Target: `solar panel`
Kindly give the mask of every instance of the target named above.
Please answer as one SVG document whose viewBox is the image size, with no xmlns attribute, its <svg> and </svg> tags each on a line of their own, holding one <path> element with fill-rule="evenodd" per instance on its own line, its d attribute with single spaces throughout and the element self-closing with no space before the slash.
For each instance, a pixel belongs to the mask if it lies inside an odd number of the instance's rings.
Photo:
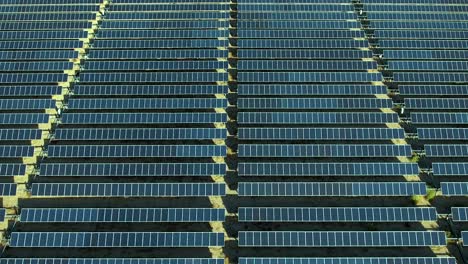
<svg viewBox="0 0 468 264">
<path fill-rule="evenodd" d="M 376 113 L 370 112 L 348 113 L 342 113 L 306 112 L 308 113 L 300 112 L 284 112 L 280 113 L 276 112 L 238 112 L 238 120 L 239 124 L 375 124 L 394 123 L 398 123 L 398 116 L 394 113 Z M 468 121 L 468 114 L 467 119 Z"/>
<path fill-rule="evenodd" d="M 203 95 L 224 94 L 228 94 L 228 86 L 214 85 L 74 85 L 73 89 L 74 95 Z"/>
<path fill-rule="evenodd" d="M 111 158 L 142 157 L 225 157 L 227 150 L 226 146 L 208 145 L 82 145 L 78 146 L 68 145 L 53 145 L 48 147 L 48 157 L 62 158 L 71 157 L 92 157 Z"/>
<path fill-rule="evenodd" d="M 467 231 L 463 231 L 461 232 L 461 236 L 463 243 L 464 248 L 466 246 L 468 246 L 468 242 L 465 243 L 465 241 L 468 241 L 468 233 Z"/>
<path fill-rule="evenodd" d="M 41 139 L 41 130 L 37 129 L 0 129 L 0 141 L 5 141 L 5 140 L 9 141 L 18 140 L 18 141 L 23 140 L 30 140 Z"/>
<path fill-rule="evenodd" d="M 238 98 L 238 108 L 241 109 L 364 109 L 387 108 L 392 108 L 393 106 L 391 99 L 354 98 L 349 98 Z"/>
<path fill-rule="evenodd" d="M 444 72 L 453 71 L 462 71 L 468 67 L 468 62 L 456 61 L 388 61 L 388 69 L 396 71 L 412 71 L 416 70 L 427 71 L 446 71 Z"/>
<path fill-rule="evenodd" d="M 268 30 L 245 28 L 238 28 L 238 36 L 243 39 L 254 38 L 284 39 L 336 39 L 357 38 L 361 38 L 365 36 L 364 32 L 360 30 L 345 30 L 341 29 L 333 30 L 327 30 L 319 29 L 315 30 L 307 29 L 284 29 L 272 28 Z M 249 15 L 285 15 L 285 13 L 239 13 L 238 17 Z M 303 14 L 308 15 L 315 15 L 310 13 L 291 13 L 287 15 L 295 15 L 295 16 Z M 288 48 L 285 45 L 284 48 Z"/>
<path fill-rule="evenodd" d="M 1 163 L 0 166 L 0 176 L 9 176 L 24 175 L 26 172 L 26 166 L 25 164 Z"/>
<path fill-rule="evenodd" d="M 254 85 L 240 84 L 238 87 L 238 93 L 240 96 L 257 95 L 364 95 L 387 94 L 387 90 L 385 86 L 363 85 L 274 85 L 276 84 L 268 85 Z"/>
<path fill-rule="evenodd" d="M 239 58 L 250 59 L 271 59 L 269 58 L 278 59 L 354 59 L 371 58 L 373 54 L 369 51 L 363 50 L 355 50 L 337 49 L 333 50 L 319 49 L 239 49 L 237 54 Z M 273 33 L 279 33 L 275 31 L 264 31 L 269 33 L 273 39 L 280 38 L 280 36 L 275 36 L 277 35 Z M 258 33 L 259 37 L 264 37 Z M 285 34 L 290 35 L 293 33 Z"/>
<path fill-rule="evenodd" d="M 419 182 L 279 182 L 239 182 L 238 189 L 239 196 L 344 196 L 401 196 L 426 195 L 426 187 L 425 183 Z"/>
<path fill-rule="evenodd" d="M 375 30 L 374 34 L 377 38 L 381 39 L 385 39 L 387 38 L 391 39 L 395 38 L 404 39 L 428 39 L 432 40 L 443 39 L 468 39 L 468 32 L 464 31 L 446 30 L 437 30 L 439 31 L 431 30 Z M 409 15 L 413 16 L 416 14 L 411 14 Z M 370 13 L 367 14 L 370 15 Z"/>
<path fill-rule="evenodd" d="M 451 21 L 455 21 L 468 20 L 468 15 L 461 13 L 369 13 L 366 17 L 370 20 L 401 20 L 430 20 Z M 410 4 L 415 4 L 414 2 Z"/>
<path fill-rule="evenodd" d="M 201 98 L 176 98 L 178 99 L 170 98 L 128 98 L 126 99 L 70 99 L 68 105 L 69 109 L 194 109 L 194 108 L 198 109 L 223 108 L 227 107 L 227 99 Z"/>
<path fill-rule="evenodd" d="M 28 157 L 32 157 L 34 152 L 34 147 L 32 146 L 11 145 L 10 145 L 0 145 L 0 158 L 15 158 Z"/>
<path fill-rule="evenodd" d="M 468 82 L 468 78 L 465 73 L 439 73 L 435 72 L 427 73 L 419 73 L 421 72 L 413 73 L 407 73 L 397 72 L 393 74 L 394 82 L 408 82 L 412 83 L 414 82 L 418 83 L 422 82 L 427 83 L 427 82 L 442 83 L 463 83 Z"/>
<path fill-rule="evenodd" d="M 16 196 L 17 186 L 17 184 L 15 183 L 0 183 L 0 196 Z"/>
<path fill-rule="evenodd" d="M 118 59 L 124 60 L 133 59 L 197 59 L 220 58 L 224 58 L 228 56 L 228 50 L 208 49 L 196 49 L 174 50 L 166 50 L 162 49 L 158 50 L 95 50 L 91 49 L 88 53 L 88 57 L 92 59 L 109 59 L 107 60 Z M 2 58 L 2 53 L 0 53 L 0 58 Z"/>
<path fill-rule="evenodd" d="M 56 49 L 68 50 L 78 48 L 82 48 L 83 44 L 82 41 L 76 40 L 47 40 L 37 41 L 29 40 L 27 41 L 2 41 L 0 44 L 0 48 L 3 50 L 40 50 L 49 49 L 58 50 Z"/>
<path fill-rule="evenodd" d="M 238 72 L 238 82 L 253 82 L 266 83 L 270 82 L 285 83 L 314 83 L 321 82 L 350 83 L 375 82 L 382 81 L 382 77 L 381 73 L 348 72 L 273 72 Z"/>
<path fill-rule="evenodd" d="M 180 4 L 175 3 L 170 5 L 166 4 L 162 4 L 150 3 L 152 4 L 138 5 L 114 5 L 110 7 L 113 12 L 132 11 L 142 11 L 146 12 L 157 11 L 178 11 L 176 12 L 183 11 L 224 11 L 229 10 L 229 3 L 220 3 L 208 4 L 198 3 L 195 5 L 188 5 L 184 3 Z"/>
<path fill-rule="evenodd" d="M 196 140 L 223 139 L 227 138 L 227 133 L 226 129 L 206 128 L 117 128 L 113 129 L 103 128 L 99 128 L 95 129 L 58 129 L 55 134 L 55 139 L 60 140 L 105 140 L 103 141 L 112 140 L 152 140 L 156 139 L 165 140 L 171 140 L 192 139 Z"/>
<path fill-rule="evenodd" d="M 77 12 L 94 12 L 99 10 L 99 5 L 90 5 L 70 4 L 66 2 L 68 5 L 44 5 L 45 4 L 50 4 L 50 2 L 43 2 L 43 5 L 39 5 L 37 2 L 33 2 L 32 1 L 33 5 L 24 5 L 2 6 L 0 12 L 5 13 L 31 13 L 60 12 L 72 12 L 70 13 Z M 23 5 L 23 2 L 19 3 Z"/>
<path fill-rule="evenodd" d="M 242 162 L 238 164 L 239 176 L 391 176 L 412 175 L 416 175 L 420 172 L 416 163 L 282 163 L 278 162 L 274 163 L 245 163 Z"/>
<path fill-rule="evenodd" d="M 238 212 L 239 222 L 408 222 L 437 221 L 437 213 L 435 208 L 431 207 L 340 207 L 320 207 L 316 208 L 310 207 L 239 207 Z"/>
<path fill-rule="evenodd" d="M 66 60 L 72 58 L 78 58 L 78 52 L 71 50 L 65 50 L 43 51 L 31 51 L 23 50 L 21 51 L 0 51 L 0 60 L 24 61 L 39 60 Z"/>
<path fill-rule="evenodd" d="M 319 48 L 324 49 L 338 49 L 355 48 L 355 49 L 368 47 L 367 41 L 363 41 L 343 39 L 319 39 L 321 40 L 313 39 L 238 39 L 238 47 L 242 49 L 245 48 L 266 48 L 270 49 L 285 48 L 289 49 L 296 48 L 306 49 L 305 48 L 315 49 Z"/>
<path fill-rule="evenodd" d="M 468 183 L 466 182 L 442 182 L 440 183 L 441 187 L 442 195 L 447 196 L 464 196 L 468 195 Z"/>
<path fill-rule="evenodd" d="M 385 29 L 402 29 L 400 28 L 409 29 L 427 29 L 436 30 L 445 29 L 449 30 L 454 29 L 460 29 L 467 28 L 468 24 L 464 22 L 458 22 L 436 21 L 432 21 L 428 22 L 422 21 L 371 21 L 370 26 L 374 28 Z M 428 6 L 420 6 L 424 8 Z M 410 7 L 412 6 L 407 6 Z"/>
<path fill-rule="evenodd" d="M 80 74 L 80 82 L 89 83 L 120 83 L 124 82 L 133 83 L 166 83 L 164 82 L 173 83 L 202 82 L 209 82 L 228 81 L 228 73 L 206 72 L 167 72 L 151 73 L 147 72 L 127 73 L 123 72 L 119 73 L 111 72 L 102 73 L 98 72 L 85 72 Z M 3 80 L 1 74 L 0 76 L 0 80 Z"/>
<path fill-rule="evenodd" d="M 315 140 L 319 139 L 324 140 L 377 140 L 404 139 L 404 130 L 399 128 L 394 129 L 386 128 L 240 128 L 238 135 L 239 139 L 248 140 L 291 140 L 295 139 L 300 140 Z"/>
<path fill-rule="evenodd" d="M 0 14 L 0 20 L 3 21 L 68 21 L 87 20 L 91 20 L 95 18 L 95 14 L 90 12 L 91 13 L 29 13 L 4 13 Z M 66 33 L 70 33 L 75 34 L 74 31 L 61 31 L 51 32 L 47 31 L 47 33 L 53 33 L 50 35 L 61 35 L 63 32 L 66 36 L 70 35 Z M 75 39 L 80 38 L 84 38 L 82 37 L 72 37 Z M 21 36 L 21 32 L 15 32 Z M 26 4 L 26 2 L 21 2 L 22 4 Z M 82 31 L 83 34 L 87 32 Z M 35 1 L 34 4 L 38 4 Z M 75 32 L 79 32 L 78 30 Z"/>
<path fill-rule="evenodd" d="M 89 61 L 83 66 L 86 70 L 93 71 L 127 71 L 130 69 L 133 71 L 155 71 L 194 70 L 226 69 L 227 69 L 228 65 L 227 61 Z"/>
<path fill-rule="evenodd" d="M 442 246 L 446 246 L 446 237 L 444 231 L 239 231 L 239 247 L 413 247 Z"/>
<path fill-rule="evenodd" d="M 16 113 L 12 114 L 0 114 L 0 124 L 17 125 L 43 124 L 48 123 L 49 117 L 49 115 L 40 113 L 25 113 L 23 114 L 19 113 Z"/>
<path fill-rule="evenodd" d="M 468 99 L 450 98 L 405 98 L 405 107 L 409 109 L 468 109 Z"/>
<path fill-rule="evenodd" d="M 395 50 L 385 49 L 383 52 L 383 56 L 388 59 L 416 59 L 420 60 L 425 59 L 436 60 L 459 59 L 464 59 L 468 58 L 468 51 L 464 50 Z"/>
<path fill-rule="evenodd" d="M 43 223 L 66 222 L 76 223 L 81 222 L 199 222 L 224 221 L 225 217 L 225 209 L 205 208 L 23 208 L 21 210 L 20 221 L 23 222 Z"/>
<path fill-rule="evenodd" d="M 0 109 L 3 110 L 36 110 L 53 109 L 56 107 L 55 102 L 54 100 L 50 99 L 0 99 Z"/>
<path fill-rule="evenodd" d="M 417 124 L 464 124 L 468 123 L 468 113 L 412 113 L 410 114 L 412 123 Z"/>
<path fill-rule="evenodd" d="M 178 29 L 172 30 L 160 30 L 156 29 L 148 30 L 131 30 L 119 29 L 117 30 L 109 30 L 99 31 L 96 36 L 96 39 L 167 39 L 201 39 L 229 37 L 229 32 L 225 29 L 208 30 L 186 29 L 182 30 Z M 218 12 L 210 13 L 205 12 L 201 13 L 195 13 L 192 12 L 188 13 L 106 13 L 106 20 L 115 19 L 117 20 L 122 19 L 136 20 L 155 19 L 166 19 L 166 17 L 173 17 L 182 18 L 186 16 L 191 16 L 191 19 L 201 19 L 211 17 L 216 20 L 218 16 L 219 19 L 226 18 L 230 13 L 222 13 Z"/>
<path fill-rule="evenodd" d="M 197 20 L 202 20 L 229 19 L 229 13 L 225 12 L 211 11 L 209 10 L 201 12 L 189 12 L 185 11 L 175 12 L 144 12 L 140 13 L 130 12 L 112 12 L 115 10 L 110 10 L 106 15 L 106 20 L 129 20 L 133 21 L 138 20 L 188 20 L 192 19 Z M 203 34 L 202 31 L 198 31 Z"/>
<path fill-rule="evenodd" d="M 239 257 L 239 264 L 285 264 L 289 263 L 312 264 L 319 264 L 323 263 L 332 264 L 351 264 L 355 263 L 378 264 L 456 264 L 456 259 L 452 257 L 341 257 L 313 258 L 300 258 L 294 257 L 282 258 L 274 257 L 276 258 L 253 257 Z M 13 264 L 24 264 L 22 263 L 10 263 Z M 9 262 L 4 264 L 10 264 Z"/>
<path fill-rule="evenodd" d="M 12 232 L 9 244 L 10 247 L 57 247 L 63 248 L 86 247 L 178 247 L 211 247 L 224 246 L 224 233 L 206 232 Z"/>
<path fill-rule="evenodd" d="M 305 71 L 309 70 L 318 71 L 325 71 L 336 70 L 353 71 L 373 69 L 377 67 L 376 61 L 347 61 L 343 60 L 339 61 L 332 60 L 326 61 L 318 61 L 290 60 L 276 60 L 272 61 L 268 60 L 240 60 L 237 65 L 238 70 L 242 71 L 253 70 L 282 70 L 286 71 L 299 70 Z"/>
<path fill-rule="evenodd" d="M 325 21 L 303 20 L 284 20 L 280 21 L 274 20 L 256 20 L 252 21 L 246 20 L 238 20 L 238 28 L 259 29 L 317 29 L 345 29 L 360 28 L 359 22 L 355 21 L 338 20 L 336 21 Z M 302 5 L 301 8 L 307 7 L 306 5 Z M 276 6 L 274 5 L 262 5 L 265 6 Z"/>
<path fill-rule="evenodd" d="M 52 21 L 44 22 L 40 21 L 30 22 L 15 21 L 15 23 L 0 23 L 0 30 L 30 30 L 41 29 L 56 30 L 79 29 L 91 28 L 93 23 L 86 21 L 64 21 L 58 22 Z M 5 7 L 0 6 L 0 10 Z"/>
<path fill-rule="evenodd" d="M 434 144 L 432 145 L 424 145 L 425 153 L 426 151 L 426 156 L 431 157 L 467 157 L 468 155 L 468 145 L 447 145 L 449 144 L 442 145 L 438 145 Z"/>
<path fill-rule="evenodd" d="M 444 163 L 435 162 L 432 164 L 433 170 L 434 177 L 435 176 L 459 176 L 468 175 L 468 163 Z"/>
<path fill-rule="evenodd" d="M 430 0 L 364 0 L 361 2 L 369 4 L 371 3 L 374 4 L 388 4 L 401 3 L 420 4 L 434 4 L 434 2 Z M 445 3 L 456 4 L 462 4 L 464 3 L 463 0 L 446 0 Z"/>
<path fill-rule="evenodd" d="M 400 85 L 399 88 L 400 94 L 405 95 L 468 95 L 468 91 L 465 86 L 461 85 Z"/>
<path fill-rule="evenodd" d="M 311 12 L 332 11 L 353 11 L 352 5 L 348 4 L 333 5 L 331 4 L 324 5 L 314 4 L 298 5 L 294 5 L 282 3 L 276 3 L 273 5 L 256 4 L 246 3 L 239 3 L 238 6 L 238 12 L 250 12 L 257 11 L 268 12 L 272 11 L 274 12 L 297 11 L 303 11 L 301 12 L 307 11 Z"/>
<path fill-rule="evenodd" d="M 417 128 L 417 130 L 418 138 L 422 140 L 463 140 L 468 139 L 468 129 L 460 128 Z"/>
<path fill-rule="evenodd" d="M 108 263 L 123 264 L 125 263 L 130 264 L 223 264 L 225 259 L 219 258 L 2 258 L 0 261 L 1 264 L 37 264 L 41 263 L 46 264 L 110 264 Z M 455 264 L 453 263 L 427 263 L 430 264 Z"/>
<path fill-rule="evenodd" d="M 136 176 L 140 177 L 145 176 L 199 176 L 222 175 L 226 173 L 226 164 L 196 163 L 120 163 L 116 164 L 112 163 L 43 163 L 40 167 L 40 176 L 112 176 L 110 177 L 119 176 L 123 177 Z"/>
<path fill-rule="evenodd" d="M 335 12 L 293 12 L 289 13 L 285 12 L 277 13 L 262 12 L 248 13 L 241 12 L 237 14 L 237 19 L 242 20 L 316 20 L 320 21 L 329 20 L 349 20 L 356 19 L 356 17 L 353 13 Z"/>
<path fill-rule="evenodd" d="M 39 86 L 33 85 L 35 86 L 1 86 L 0 89 L 0 96 L 49 96 L 61 94 L 62 90 L 63 89 L 59 86 L 52 86 L 43 85 Z M 28 64 L 34 64 L 34 62 L 28 62 Z M 52 62 L 47 62 L 50 63 Z M 47 101 L 42 101 L 45 102 Z"/>
<path fill-rule="evenodd" d="M 0 82 L 7 84 L 20 83 L 28 84 L 41 83 L 54 83 L 63 82 L 67 81 L 67 75 L 60 73 L 44 73 L 38 74 L 29 73 L 15 74 L 9 73 L 3 74 L 3 72 L 0 76 Z"/>
<path fill-rule="evenodd" d="M 240 144 L 238 148 L 238 156 L 241 157 L 380 157 L 411 156 L 411 145 L 332 145 L 316 144 L 312 145 L 296 144 L 245 144 Z"/>
<path fill-rule="evenodd" d="M 150 39 L 148 40 L 95 40 L 93 47 L 97 49 L 110 49 L 114 48 L 123 49 L 149 49 L 172 48 L 209 48 L 228 47 L 228 40 L 206 39 L 185 40 L 181 39 L 173 40 L 166 40 Z M 153 62 L 149 61 L 143 62 L 131 62 L 127 61 L 122 63 L 114 62 L 110 62 L 106 64 L 100 63 L 100 69 L 106 69 L 111 68 L 113 63 L 117 66 L 117 70 L 124 68 L 127 66 L 133 70 L 132 66 L 138 66 L 142 68 L 148 65 L 149 69 L 153 68 L 162 67 L 161 62 Z M 227 61 L 224 62 L 206 62 L 207 65 L 224 64 L 227 69 Z M 188 65 L 198 63 L 203 66 L 203 62 L 184 62 L 184 64 L 179 63 L 179 65 Z M 94 66 L 96 68 L 96 63 L 91 62 L 91 65 L 86 68 Z M 166 63 L 170 65 L 170 62 L 164 62 Z M 173 62 L 173 64 L 178 64 L 177 62 Z"/>
<path fill-rule="evenodd" d="M 393 5 L 371 4 L 367 4 L 366 7 L 367 10 L 375 12 L 375 11 L 382 12 L 439 12 L 468 12 L 468 7 L 461 5 Z"/>
<path fill-rule="evenodd" d="M 62 118 L 62 123 L 67 124 L 196 124 L 224 122 L 227 122 L 227 115 L 223 113 L 94 113 L 90 114 L 86 113 L 63 113 Z"/>
<path fill-rule="evenodd" d="M 107 21 L 105 20 L 100 27 L 103 29 L 151 29 L 155 28 L 162 29 L 207 29 L 211 28 L 215 29 L 220 28 L 228 28 L 229 24 L 227 21 L 205 20 L 207 21 L 199 20 L 173 21 L 168 20 L 166 21 L 117 21 L 113 20 Z"/>
<path fill-rule="evenodd" d="M 468 221 L 468 207 L 453 207 L 451 208 L 452 220 L 455 222 L 464 222 Z"/>
<path fill-rule="evenodd" d="M 32 196 L 41 197 L 53 196 L 76 197 L 137 197 L 186 197 L 209 196 L 224 196 L 226 193 L 226 185 L 219 183 L 34 183 L 31 190 Z"/>
<path fill-rule="evenodd" d="M 74 66 L 72 62 L 0 62 L 0 71 L 5 72 L 51 72 L 56 71 L 61 72 L 65 70 L 70 69 Z"/>
</svg>

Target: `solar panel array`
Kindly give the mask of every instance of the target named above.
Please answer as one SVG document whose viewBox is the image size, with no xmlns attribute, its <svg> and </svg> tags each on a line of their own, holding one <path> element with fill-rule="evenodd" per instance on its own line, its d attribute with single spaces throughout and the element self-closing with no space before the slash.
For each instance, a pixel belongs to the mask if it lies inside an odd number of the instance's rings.
<svg viewBox="0 0 468 264">
<path fill-rule="evenodd" d="M 468 207 L 463 207 L 468 191 L 468 162 L 468 91 L 467 87 L 468 4 L 462 0 L 360 0 L 289 0 L 187 0 L 4 0 L 0 5 L 0 192 L 4 208 L 0 208 L 5 248 L 0 264 L 215 264 L 230 263 L 249 264 L 453 264 L 466 253 L 447 244 L 467 242 Z"/>
<path fill-rule="evenodd" d="M 8 0 L 0 4 L 1 29 L 0 58 L 0 122 L 6 126 L 0 130 L 0 159 L 6 161 L 0 165 L 0 176 L 32 175 L 19 195 L 13 183 L 0 183 L 1 196 L 27 195 L 36 200 L 62 201 L 72 206 L 65 208 L 53 202 L 47 207 L 23 206 L 19 212 L 19 224 L 28 228 L 14 230 L 6 237 L 10 248 L 114 248 L 133 247 L 137 248 L 224 247 L 224 234 L 208 227 L 210 222 L 225 222 L 225 207 L 210 208 L 209 198 L 226 196 L 226 184 L 212 180 L 226 175 L 226 165 L 222 158 L 227 155 L 226 138 L 228 75 L 229 2 L 195 3 L 159 1 L 118 1 L 80 0 L 22 1 Z M 121 226 L 110 232 L 97 232 L 89 226 L 98 223 L 140 225 L 145 222 L 147 229 L 130 232 Z M 219 264 L 220 258 L 152 259 L 155 262 Z M 191 223 L 197 225 L 181 232 L 167 231 L 175 223 Z M 78 197 L 95 199 L 92 207 L 68 202 Z M 19 158 L 41 156 L 28 170 Z M 54 228 L 39 232 L 38 224 L 52 224 Z M 181 208 L 177 198 L 192 202 Z M 100 200 L 106 203 L 110 198 L 114 201 L 104 206 L 95 204 Z M 72 232 L 76 228 L 85 228 L 86 232 Z M 57 229 L 54 223 L 68 223 Z M 47 138 L 43 145 L 34 142 Z M 160 226 L 161 232 L 154 231 L 154 226 Z M 43 261 L 38 258 L 23 261 Z"/>
</svg>

